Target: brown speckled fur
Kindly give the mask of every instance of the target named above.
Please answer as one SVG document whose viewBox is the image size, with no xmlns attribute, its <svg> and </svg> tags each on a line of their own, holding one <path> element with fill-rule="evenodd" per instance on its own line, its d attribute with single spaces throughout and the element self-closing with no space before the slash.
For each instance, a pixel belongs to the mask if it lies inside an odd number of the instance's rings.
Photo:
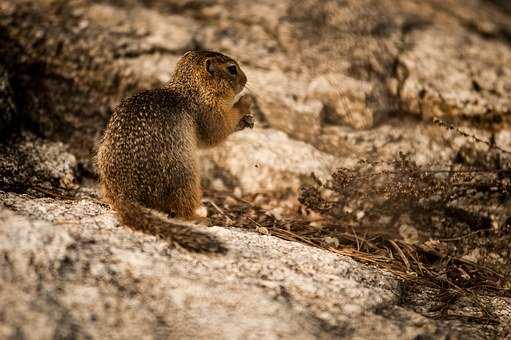
<svg viewBox="0 0 511 340">
<path fill-rule="evenodd" d="M 99 147 L 96 160 L 104 199 L 116 210 L 121 222 L 135 229 L 165 237 L 192 250 L 204 250 L 212 245 L 212 238 L 180 223 L 175 223 L 156 215 L 151 209 L 173 216 L 188 219 L 196 218 L 194 210 L 200 206 L 201 198 L 200 178 L 198 169 L 197 148 L 215 146 L 236 130 L 245 127 L 242 118 L 249 112 L 251 98 L 244 96 L 234 105 L 234 98 L 243 89 L 247 78 L 233 59 L 219 53 L 203 51 L 187 52 L 179 61 L 171 81 L 163 88 L 145 91 L 123 100 L 113 113 Z M 226 67 L 235 65 L 236 75 L 230 73 Z"/>
</svg>

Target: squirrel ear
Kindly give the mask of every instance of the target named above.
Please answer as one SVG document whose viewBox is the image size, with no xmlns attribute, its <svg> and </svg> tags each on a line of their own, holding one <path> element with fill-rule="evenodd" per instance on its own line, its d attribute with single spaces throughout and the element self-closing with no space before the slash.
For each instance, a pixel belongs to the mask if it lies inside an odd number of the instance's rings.
<svg viewBox="0 0 511 340">
<path fill-rule="evenodd" d="M 213 75 L 213 69 L 211 61 L 211 59 L 207 58 L 209 59 L 206 59 L 205 63 L 205 67 L 209 74 Z"/>
</svg>

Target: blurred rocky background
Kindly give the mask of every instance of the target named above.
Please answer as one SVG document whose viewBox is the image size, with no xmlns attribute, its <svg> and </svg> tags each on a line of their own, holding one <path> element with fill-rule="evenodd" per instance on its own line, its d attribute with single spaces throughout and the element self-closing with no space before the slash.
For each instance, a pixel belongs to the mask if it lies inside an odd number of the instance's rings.
<svg viewBox="0 0 511 340">
<path fill-rule="evenodd" d="M 81 338 L 206 338 L 210 339 L 345 338 L 463 339 L 511 337 L 511 249 L 511 205 L 509 195 L 511 136 L 511 6 L 506 0 L 306 0 L 302 1 L 166 0 L 69 0 L 0 0 L 0 338 L 24 339 Z M 407 290 L 407 279 L 380 266 L 364 264 L 326 249 L 339 249 L 339 234 L 323 232 L 322 248 L 304 232 L 296 242 L 283 241 L 263 220 L 251 216 L 254 232 L 220 223 L 207 230 L 225 241 L 230 253 L 224 256 L 199 255 L 168 247 L 167 242 L 120 227 L 110 209 L 99 201 L 92 155 L 112 109 L 121 99 L 143 89 L 161 86 L 168 80 L 178 58 L 189 49 L 216 49 L 239 60 L 248 77 L 247 91 L 255 101 L 256 129 L 233 134 L 223 146 L 202 152 L 205 195 L 215 202 L 210 211 L 237 222 L 233 201 L 264 207 L 257 211 L 278 220 L 298 211 L 312 219 L 319 209 L 312 204 L 302 206 L 297 199 L 301 185 L 324 185 L 338 168 L 357 169 L 361 161 L 385 164 L 403 156 L 415 166 L 429 169 L 478 168 L 497 175 L 490 189 L 467 191 L 471 198 L 460 213 L 466 216 L 475 205 L 481 220 L 453 225 L 439 218 L 429 230 L 404 214 L 392 223 L 396 239 L 420 245 L 433 240 L 436 251 L 484 266 L 498 274 L 500 291 L 480 293 L 476 300 L 442 293 L 446 287 Z M 358 204 L 354 214 L 362 222 L 368 208 Z M 461 278 L 473 275 L 456 266 Z M 389 252 L 399 257 L 405 246 Z M 461 292 L 468 286 L 452 281 Z"/>
</svg>

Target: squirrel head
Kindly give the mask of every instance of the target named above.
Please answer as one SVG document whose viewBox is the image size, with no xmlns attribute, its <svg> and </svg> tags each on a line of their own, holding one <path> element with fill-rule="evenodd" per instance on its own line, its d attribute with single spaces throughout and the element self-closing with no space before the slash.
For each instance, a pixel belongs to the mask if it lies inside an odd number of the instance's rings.
<svg viewBox="0 0 511 340">
<path fill-rule="evenodd" d="M 218 52 L 206 51 L 189 51 L 181 57 L 176 66 L 173 76 L 172 83 L 181 87 L 198 92 L 210 100 L 233 101 L 236 95 L 242 91 L 247 81 L 247 77 L 241 69 L 236 61 L 229 57 Z"/>
</svg>

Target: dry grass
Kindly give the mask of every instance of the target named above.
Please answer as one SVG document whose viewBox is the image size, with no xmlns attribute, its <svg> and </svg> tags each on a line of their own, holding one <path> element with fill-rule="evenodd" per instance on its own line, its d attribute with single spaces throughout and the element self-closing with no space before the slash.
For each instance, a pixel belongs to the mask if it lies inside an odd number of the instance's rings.
<svg viewBox="0 0 511 340">
<path fill-rule="evenodd" d="M 401 279 L 409 293 L 426 287 L 435 293 L 435 307 L 428 311 L 433 316 L 444 319 L 455 318 L 464 322 L 499 323 L 493 311 L 487 308 L 484 299 L 490 296 L 511 297 L 511 263 L 510 256 L 511 232 L 508 219 L 500 223 L 509 211 L 511 199 L 511 171 L 506 167 L 487 169 L 458 166 L 421 168 L 403 154 L 395 162 L 363 162 L 355 169 L 338 169 L 329 183 L 322 183 L 315 179 L 316 185 L 302 187 L 297 202 L 292 193 L 278 197 L 267 195 L 253 195 L 241 198 L 234 197 L 228 192 L 209 192 L 216 206 L 210 209 L 211 222 L 217 225 L 231 225 L 278 237 L 286 240 L 299 242 L 353 258 L 361 262 L 384 268 Z M 475 249 L 501 254 L 505 260 L 502 266 L 494 266 L 483 259 L 472 259 L 469 255 Z M 451 312 L 449 307 L 462 299 L 468 299 L 475 309 L 462 315 Z M 414 238 L 403 234 L 403 224 L 415 231 Z"/>
</svg>

